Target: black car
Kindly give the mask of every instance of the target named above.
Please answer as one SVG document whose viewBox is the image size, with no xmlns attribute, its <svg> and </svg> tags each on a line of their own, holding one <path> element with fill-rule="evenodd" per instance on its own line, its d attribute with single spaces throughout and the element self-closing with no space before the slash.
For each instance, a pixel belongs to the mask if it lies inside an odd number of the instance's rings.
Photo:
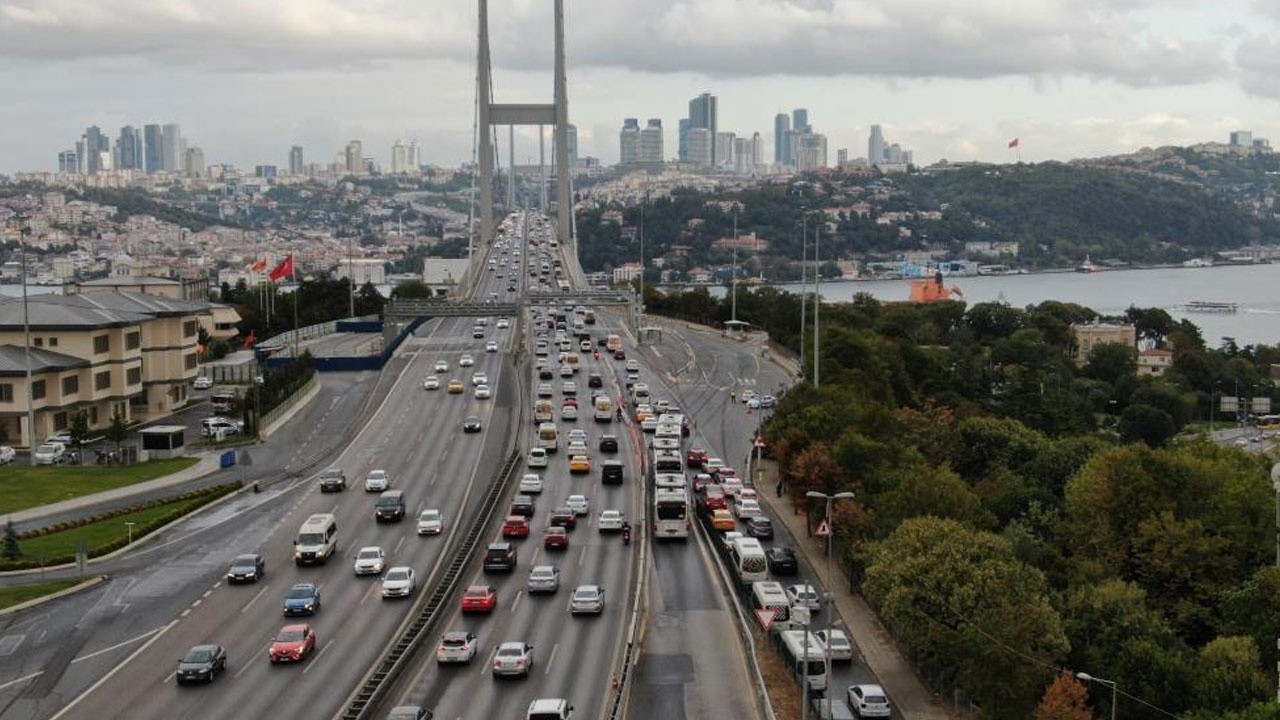
<svg viewBox="0 0 1280 720">
<path fill-rule="evenodd" d="M 226 664 L 226 651 L 221 645 L 194 645 L 180 660 L 175 676 L 177 683 L 182 684 L 193 682 L 212 682 L 218 672 L 225 670 Z"/>
<path fill-rule="evenodd" d="M 265 575 L 265 563 L 263 557 L 257 554 L 244 554 L 234 558 L 226 575 L 226 579 L 230 583 L 248 582 L 255 583 Z"/>
<path fill-rule="evenodd" d="M 794 575 L 798 573 L 798 565 L 795 553 L 791 548 L 783 546 L 777 546 L 767 549 L 766 556 L 769 570 L 776 575 Z"/>
<path fill-rule="evenodd" d="M 605 460 L 601 465 L 601 478 L 602 484 L 622 484 L 624 481 L 624 467 L 623 463 L 617 460 Z"/>
<path fill-rule="evenodd" d="M 552 368 L 548 366 L 545 366 L 539 369 L 539 379 L 544 380 L 549 380 L 553 379 L 555 374 Z"/>
<path fill-rule="evenodd" d="M 473 433 L 480 432 L 482 428 L 481 421 L 478 416 L 469 416 L 463 420 L 462 428 L 465 433 Z"/>
<path fill-rule="evenodd" d="M 528 518 L 534 515 L 535 509 L 534 498 L 526 494 L 520 494 L 515 497 L 511 503 L 509 515 L 518 515 Z"/>
<path fill-rule="evenodd" d="M 403 519 L 406 509 L 403 490 L 392 489 L 382 492 L 375 504 L 375 522 L 398 522 Z"/>
<path fill-rule="evenodd" d="M 502 571 L 513 572 L 516 566 L 517 558 L 515 546 L 508 542 L 494 542 L 488 546 L 483 562 L 483 571 L 488 572 Z"/>
<path fill-rule="evenodd" d="M 392 709 L 387 716 L 387 720 L 431 720 L 433 713 L 418 706 L 397 706 Z"/>
<path fill-rule="evenodd" d="M 601 452 L 618 452 L 618 440 L 616 435 L 610 434 L 601 434 L 598 447 Z"/>
<path fill-rule="evenodd" d="M 762 516 L 751 516 L 745 523 L 747 536 L 765 539 L 771 539 L 774 534 L 773 526 L 771 521 L 768 517 Z"/>
<path fill-rule="evenodd" d="M 587 386 L 590 388 L 602 388 L 603 384 L 602 376 L 598 373 L 592 373 L 588 375 Z"/>
</svg>

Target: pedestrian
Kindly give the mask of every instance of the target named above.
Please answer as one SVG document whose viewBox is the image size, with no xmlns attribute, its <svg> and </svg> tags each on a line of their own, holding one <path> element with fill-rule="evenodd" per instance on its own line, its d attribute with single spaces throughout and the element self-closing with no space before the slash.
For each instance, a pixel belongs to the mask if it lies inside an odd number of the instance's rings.
<svg viewBox="0 0 1280 720">
<path fill-rule="evenodd" d="M 735 402 L 736 400 L 736 391 L 732 390 L 731 391 L 730 395 L 731 401 L 731 402 Z"/>
<path fill-rule="evenodd" d="M 776 485 L 776 494 L 778 498 L 783 498 L 783 493 L 784 487 L 781 478 Z"/>
</svg>

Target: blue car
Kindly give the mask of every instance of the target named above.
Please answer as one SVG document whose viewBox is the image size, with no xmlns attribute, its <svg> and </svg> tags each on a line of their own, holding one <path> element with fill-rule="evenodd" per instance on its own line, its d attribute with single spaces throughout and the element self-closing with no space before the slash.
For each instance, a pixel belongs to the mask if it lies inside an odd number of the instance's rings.
<svg viewBox="0 0 1280 720">
<path fill-rule="evenodd" d="M 294 585 L 286 595 L 283 605 L 285 616 L 312 615 L 319 610 L 321 605 L 320 592 L 318 586 L 312 583 L 300 583 Z"/>
</svg>

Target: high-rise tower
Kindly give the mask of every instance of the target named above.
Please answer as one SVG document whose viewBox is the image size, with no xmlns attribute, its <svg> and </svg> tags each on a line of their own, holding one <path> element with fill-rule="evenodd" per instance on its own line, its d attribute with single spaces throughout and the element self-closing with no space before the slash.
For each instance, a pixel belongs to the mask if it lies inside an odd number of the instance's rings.
<svg viewBox="0 0 1280 720">
<path fill-rule="evenodd" d="M 640 133 L 639 162 L 649 164 L 658 164 L 664 161 L 664 146 L 662 122 L 660 118 L 649 118 L 646 126 Z"/>
<path fill-rule="evenodd" d="M 710 162 L 707 164 L 716 165 L 716 160 L 714 139 L 716 134 L 718 125 L 717 116 L 717 97 L 705 92 L 689 101 L 689 112 L 688 116 L 690 129 L 702 128 L 709 131 L 711 150 Z"/>
<path fill-rule="evenodd" d="M 619 159 L 620 164 L 629 165 L 639 162 L 640 154 L 640 128 L 637 118 L 625 118 L 619 134 L 619 148 L 620 152 Z"/>
<path fill-rule="evenodd" d="M 784 113 L 775 114 L 774 127 L 774 162 L 779 165 L 789 164 L 791 154 L 789 150 L 789 133 L 791 129 L 791 117 Z"/>
</svg>

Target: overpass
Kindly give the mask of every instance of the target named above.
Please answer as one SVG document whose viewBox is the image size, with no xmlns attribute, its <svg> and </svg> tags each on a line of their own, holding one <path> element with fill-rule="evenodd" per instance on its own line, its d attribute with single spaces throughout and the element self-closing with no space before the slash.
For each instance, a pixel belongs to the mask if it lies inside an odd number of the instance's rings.
<svg viewBox="0 0 1280 720">
<path fill-rule="evenodd" d="M 393 299 L 386 303 L 383 312 L 383 321 L 407 321 L 419 318 L 448 317 L 514 317 L 520 312 L 520 305 L 516 303 L 488 303 L 472 301 L 459 301 L 416 299 Z"/>
</svg>

